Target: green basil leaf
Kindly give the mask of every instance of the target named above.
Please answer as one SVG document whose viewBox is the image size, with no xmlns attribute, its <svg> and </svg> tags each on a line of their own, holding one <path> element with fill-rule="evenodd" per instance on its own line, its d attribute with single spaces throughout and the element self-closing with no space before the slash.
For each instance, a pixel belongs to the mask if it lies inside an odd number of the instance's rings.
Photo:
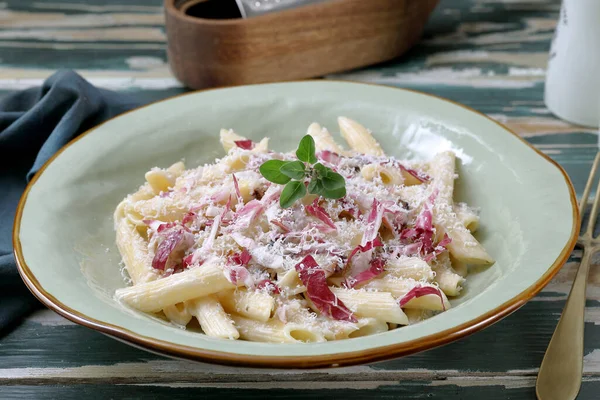
<svg viewBox="0 0 600 400">
<path fill-rule="evenodd" d="M 345 186 L 345 180 L 343 176 L 338 173 L 329 170 L 325 176 L 321 178 L 322 186 L 327 190 L 334 190 L 339 189 Z"/>
<path fill-rule="evenodd" d="M 306 193 L 306 188 L 303 182 L 299 181 L 292 181 L 287 183 L 282 192 L 280 198 L 280 206 L 283 208 L 287 208 L 291 206 L 298 200 L 304 197 Z"/>
<path fill-rule="evenodd" d="M 285 184 L 290 181 L 290 177 L 287 176 L 280 172 L 281 167 L 287 163 L 287 162 L 280 160 L 269 160 L 262 164 L 259 168 L 260 173 L 268 180 L 271 182 L 279 184 Z"/>
<path fill-rule="evenodd" d="M 325 189 L 322 194 L 322 196 L 328 199 L 338 199 L 344 197 L 346 194 L 346 188 L 344 187 L 340 187 L 342 188 L 331 190 L 329 190 Z"/>
<path fill-rule="evenodd" d="M 330 171 L 331 170 L 320 163 L 318 163 L 313 166 L 313 167 L 319 177 L 323 177 L 327 175 L 328 171 Z"/>
<path fill-rule="evenodd" d="M 320 195 L 322 194 L 324 189 L 320 180 L 315 178 L 313 178 L 309 184 L 307 189 L 310 194 L 315 194 Z"/>
<path fill-rule="evenodd" d="M 280 167 L 280 172 L 288 177 L 293 179 L 300 180 L 304 178 L 306 171 L 304 163 L 300 161 L 293 161 L 285 164 Z"/>
<path fill-rule="evenodd" d="M 297 149 L 296 154 L 297 158 L 301 161 L 307 162 L 313 164 L 318 161 L 315 155 L 316 149 L 314 139 L 309 135 L 305 135 L 301 140 Z"/>
</svg>

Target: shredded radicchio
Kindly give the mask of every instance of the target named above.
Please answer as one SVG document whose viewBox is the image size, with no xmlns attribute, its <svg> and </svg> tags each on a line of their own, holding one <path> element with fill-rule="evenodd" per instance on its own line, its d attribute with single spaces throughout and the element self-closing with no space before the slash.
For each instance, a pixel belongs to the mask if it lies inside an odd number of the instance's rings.
<svg viewBox="0 0 600 400">
<path fill-rule="evenodd" d="M 443 298 L 440 289 L 432 286 L 416 286 L 403 296 L 399 301 L 400 308 L 405 306 L 410 300 L 427 295 L 432 295 L 430 294 L 436 295 L 439 297 L 442 304 L 442 308 L 444 311 L 446 310 Z"/>
<path fill-rule="evenodd" d="M 382 223 L 384 208 L 382 204 L 376 199 L 373 199 L 371 210 L 367 217 L 367 226 L 364 233 L 362 241 L 365 246 L 369 241 L 373 241 L 377 236 L 380 227 Z"/>
<path fill-rule="evenodd" d="M 321 221 L 328 227 L 329 227 L 332 232 L 337 230 L 335 225 L 331 218 L 327 213 L 325 209 L 318 204 L 318 200 L 316 198 L 312 205 L 305 206 L 307 212 Z"/>
<path fill-rule="evenodd" d="M 216 203 L 220 203 L 226 200 L 231 195 L 230 190 L 230 188 L 226 188 L 219 191 L 213 195 L 211 196 L 211 200 Z"/>
<path fill-rule="evenodd" d="M 235 145 L 240 148 L 246 150 L 251 150 L 255 147 L 255 143 L 251 140 L 247 139 L 246 140 L 242 140 L 234 141 Z"/>
<path fill-rule="evenodd" d="M 346 262 L 344 269 L 345 273 L 348 277 L 351 283 L 356 277 L 370 269 L 373 256 L 373 249 L 376 247 L 384 246 L 378 237 L 372 241 L 368 242 L 364 245 L 360 245 L 353 249 Z"/>
<path fill-rule="evenodd" d="M 366 270 L 353 277 L 347 278 L 345 282 L 345 286 L 349 288 L 353 288 L 368 281 L 377 277 L 385 271 L 384 267 L 385 261 L 380 258 L 376 258 L 371 261 L 369 265 L 369 269 Z"/>
<path fill-rule="evenodd" d="M 317 157 L 322 160 L 334 166 L 338 165 L 342 158 L 343 157 L 334 152 L 328 150 L 324 150 L 318 153 L 317 152 Z"/>
<path fill-rule="evenodd" d="M 187 268 L 189 268 L 193 263 L 193 254 L 189 254 L 182 259 L 182 264 L 184 269 Z"/>
<path fill-rule="evenodd" d="M 357 322 L 357 320 L 349 309 L 335 295 L 328 287 L 324 271 L 318 264 L 311 255 L 307 255 L 302 261 L 295 266 L 301 281 L 306 286 L 307 290 L 306 294 L 320 312 L 333 318 L 333 319 L 352 322 Z"/>
<path fill-rule="evenodd" d="M 142 222 L 149 227 L 150 230 L 154 232 L 157 232 L 159 227 L 163 224 L 165 224 L 164 222 L 157 220 L 143 220 Z"/>
<path fill-rule="evenodd" d="M 196 217 L 196 213 L 191 211 L 187 213 L 186 213 L 182 219 L 182 224 L 186 224 L 189 222 L 193 221 Z"/>
<path fill-rule="evenodd" d="M 275 283 L 268 279 L 264 279 L 256 283 L 256 288 L 259 289 L 263 289 L 263 288 L 272 293 L 277 294 L 281 294 L 280 289 Z"/>
<path fill-rule="evenodd" d="M 165 270 L 170 257 L 174 252 L 185 250 L 193 245 L 194 241 L 193 235 L 186 231 L 183 226 L 174 226 L 167 228 L 160 229 L 162 227 L 169 224 L 161 224 L 157 231 L 161 234 L 162 238 L 157 247 L 152 262 L 152 268 L 159 270 Z"/>
<path fill-rule="evenodd" d="M 343 211 L 340 213 L 339 217 L 341 217 L 345 215 L 352 217 L 354 219 L 358 219 L 362 214 L 360 210 L 353 202 L 349 201 L 347 197 L 345 197 L 338 200 L 340 204 L 344 207 Z"/>
<path fill-rule="evenodd" d="M 292 230 L 290 228 L 281 221 L 276 219 L 272 219 L 270 222 L 281 229 L 284 234 L 287 233 L 288 233 Z"/>
<path fill-rule="evenodd" d="M 237 204 L 242 205 L 244 204 L 239 185 L 238 181 L 235 175 L 236 174 L 232 174 L 233 181 L 237 199 Z"/>
<path fill-rule="evenodd" d="M 425 183 L 430 181 L 430 177 L 427 175 L 415 170 L 406 167 L 400 163 L 396 161 L 395 161 L 391 164 L 396 168 L 398 168 L 412 176 L 420 182 Z M 387 164 L 387 162 L 385 162 L 381 164 Z"/>
<path fill-rule="evenodd" d="M 248 264 L 252 258 L 251 254 L 244 248 L 243 251 L 239 253 L 234 254 L 228 258 L 228 262 L 224 269 L 225 276 L 230 282 L 237 285 L 239 282 L 243 282 L 248 287 L 252 287 L 254 283 L 252 278 L 247 268 Z"/>
<path fill-rule="evenodd" d="M 433 192 L 430 196 L 424 203 L 420 214 L 417 216 L 414 228 L 407 228 L 400 233 L 400 238 L 406 240 L 411 240 L 415 254 L 421 254 L 426 262 L 430 261 L 446 249 L 451 240 L 447 235 L 436 245 L 433 244 L 433 238 L 434 234 L 432 221 L 433 217 L 432 210 L 435 199 L 437 196 L 437 192 Z"/>
<path fill-rule="evenodd" d="M 242 253 L 237 253 L 233 255 L 229 258 L 230 263 L 237 265 L 247 266 L 250 261 L 251 261 L 252 257 L 250 253 L 249 253 L 247 249 L 243 249 Z"/>
<path fill-rule="evenodd" d="M 253 281 L 251 276 L 249 272 L 245 267 L 237 265 L 229 266 L 224 267 L 224 271 L 225 275 L 228 280 L 236 286 L 239 282 L 243 282 L 247 287 L 253 287 Z"/>
<path fill-rule="evenodd" d="M 434 259 L 440 254 L 446 250 L 449 243 L 450 244 L 452 240 L 452 239 L 448 237 L 448 236 L 445 232 L 443 239 L 440 241 L 432 252 L 423 258 L 427 262 L 428 262 Z"/>
<path fill-rule="evenodd" d="M 350 254 L 347 260 L 346 265 L 350 264 L 351 261 L 354 256 L 359 252 L 366 252 L 376 247 L 380 247 L 384 245 L 383 244 L 379 238 L 375 238 L 373 241 L 367 242 L 364 246 L 360 245 L 359 245 L 355 248 L 353 250 Z"/>
<path fill-rule="evenodd" d="M 158 233 L 160 233 L 167 230 L 172 228 L 178 225 L 178 223 L 174 222 L 170 222 L 166 223 L 159 220 L 143 220 L 142 222 L 149 227 L 151 231 Z M 182 228 L 189 233 L 189 229 L 187 227 L 179 225 Z"/>
<path fill-rule="evenodd" d="M 265 208 L 261 201 L 254 199 L 244 205 L 244 207 L 237 212 L 235 217 L 237 222 L 244 219 L 244 217 L 247 218 L 248 225 L 253 222 L 264 212 Z"/>
</svg>

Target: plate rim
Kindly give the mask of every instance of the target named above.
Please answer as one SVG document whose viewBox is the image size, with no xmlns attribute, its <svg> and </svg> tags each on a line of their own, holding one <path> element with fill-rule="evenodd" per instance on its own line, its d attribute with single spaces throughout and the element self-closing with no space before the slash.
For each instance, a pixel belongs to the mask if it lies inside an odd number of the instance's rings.
<svg viewBox="0 0 600 400">
<path fill-rule="evenodd" d="M 87 130 L 67 143 L 44 163 L 27 185 L 18 203 L 12 230 L 13 250 L 18 272 L 31 293 L 48 308 L 69 320 L 78 324 L 98 331 L 154 353 L 158 352 L 171 357 L 225 365 L 266 368 L 292 368 L 307 369 L 341 367 L 382 361 L 412 354 L 444 345 L 476 332 L 504 318 L 522 306 L 543 289 L 558 272 L 568 259 L 576 244 L 581 222 L 575 191 L 569 176 L 560 165 L 506 126 L 483 113 L 461 103 L 432 94 L 417 90 L 373 83 L 334 79 L 308 79 L 203 89 L 192 91 L 162 99 L 122 113 Z M 59 301 L 44 289 L 24 260 L 20 238 L 20 230 L 24 208 L 30 191 L 47 167 L 66 149 L 104 124 L 137 110 L 177 98 L 215 90 L 249 87 L 272 84 L 301 83 L 307 82 L 334 82 L 359 86 L 365 85 L 415 93 L 449 103 L 476 114 L 496 124 L 514 136 L 546 161 L 558 169 L 567 184 L 572 211 L 573 222 L 570 236 L 557 258 L 541 277 L 520 293 L 499 306 L 460 325 L 406 342 L 348 352 L 305 356 L 271 356 L 243 354 L 212 350 L 173 343 L 136 333 L 128 329 L 107 322 L 103 322 L 73 309 Z"/>
</svg>

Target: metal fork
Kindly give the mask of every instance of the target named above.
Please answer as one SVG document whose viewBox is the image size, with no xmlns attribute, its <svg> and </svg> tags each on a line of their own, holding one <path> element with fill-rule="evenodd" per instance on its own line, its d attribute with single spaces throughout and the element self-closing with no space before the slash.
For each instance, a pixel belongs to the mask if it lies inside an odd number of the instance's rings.
<svg viewBox="0 0 600 400">
<path fill-rule="evenodd" d="M 600 204 L 600 183 L 596 193 L 587 227 L 585 233 L 580 234 L 577 244 L 583 248 L 583 256 L 564 309 L 548 347 L 539 370 L 536 386 L 536 393 L 539 400 L 566 400 L 575 399 L 580 389 L 582 379 L 583 361 L 584 318 L 586 296 L 586 286 L 590 263 L 592 256 L 600 250 L 600 237 L 592 237 Z M 597 152 L 579 207 L 582 221 L 589 196 L 600 161 L 600 152 Z"/>
</svg>

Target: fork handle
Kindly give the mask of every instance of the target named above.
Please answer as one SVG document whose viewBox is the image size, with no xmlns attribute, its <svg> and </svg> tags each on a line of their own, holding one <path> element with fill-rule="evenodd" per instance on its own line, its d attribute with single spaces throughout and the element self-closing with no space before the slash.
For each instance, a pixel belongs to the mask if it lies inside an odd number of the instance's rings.
<svg viewBox="0 0 600 400">
<path fill-rule="evenodd" d="M 539 400 L 566 400 L 575 399 L 580 389 L 582 377 L 583 359 L 584 316 L 586 297 L 586 286 L 591 257 L 595 253 L 594 249 L 585 248 L 583 256 L 561 317 L 549 344 L 539 370 L 536 386 L 536 393 Z"/>
</svg>

